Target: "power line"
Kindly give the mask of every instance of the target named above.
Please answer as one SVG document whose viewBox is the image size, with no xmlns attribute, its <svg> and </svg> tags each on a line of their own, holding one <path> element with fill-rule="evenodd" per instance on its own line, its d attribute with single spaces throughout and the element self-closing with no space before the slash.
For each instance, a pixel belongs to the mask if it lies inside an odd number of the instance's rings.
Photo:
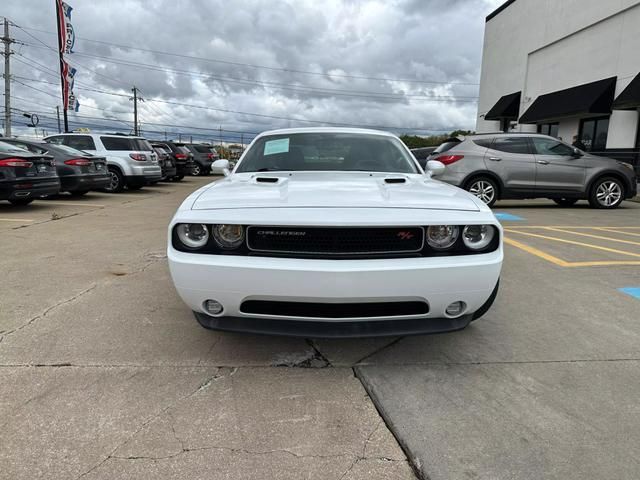
<svg viewBox="0 0 640 480">
<path fill-rule="evenodd" d="M 301 85 L 274 82 L 249 80 L 236 77 L 223 76 L 207 73 L 189 71 L 149 64 L 99 55 L 74 52 L 74 55 L 102 60 L 109 63 L 167 73 L 167 72 L 186 76 L 215 80 L 222 83 L 227 83 L 252 86 L 259 86 L 263 88 L 272 88 L 302 93 L 313 92 L 318 94 L 388 100 L 403 100 L 412 99 L 435 102 L 477 103 L 478 96 L 439 95 L 435 96 L 420 94 L 404 94 L 343 89 L 336 89 L 324 87 L 313 87 Z M 25 44 L 32 47 L 42 48 L 32 44 Z M 97 74 L 103 76 L 97 72 L 92 71 Z"/>
<path fill-rule="evenodd" d="M 77 38 L 88 42 L 118 47 L 122 49 L 128 49 L 169 56 L 192 59 L 206 62 L 217 63 L 260 69 L 326 77 L 357 79 L 391 82 L 397 82 L 427 84 L 438 85 L 452 85 L 479 86 L 479 83 L 461 82 L 428 81 L 424 80 L 400 78 L 391 78 L 344 74 L 333 74 L 269 66 L 215 59 L 175 53 L 125 45 L 82 37 Z M 16 26 L 31 36 L 26 30 L 30 30 L 48 34 L 55 34 L 52 32 L 35 28 L 23 27 Z M 40 39 L 39 42 L 44 43 Z"/>
</svg>

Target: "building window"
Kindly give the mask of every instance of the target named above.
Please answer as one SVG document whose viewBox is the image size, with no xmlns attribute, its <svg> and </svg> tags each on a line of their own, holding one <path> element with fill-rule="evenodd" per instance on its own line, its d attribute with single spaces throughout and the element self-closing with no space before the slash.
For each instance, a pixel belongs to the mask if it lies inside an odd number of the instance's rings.
<svg viewBox="0 0 640 480">
<path fill-rule="evenodd" d="M 556 138 L 558 138 L 559 128 L 559 123 L 550 123 L 546 124 L 539 124 L 538 127 L 538 133 L 539 133 L 550 136 Z"/>
<path fill-rule="evenodd" d="M 586 151 L 600 152 L 605 151 L 607 142 L 609 123 L 609 116 L 599 118 L 585 119 L 581 120 L 579 137 Z"/>
</svg>

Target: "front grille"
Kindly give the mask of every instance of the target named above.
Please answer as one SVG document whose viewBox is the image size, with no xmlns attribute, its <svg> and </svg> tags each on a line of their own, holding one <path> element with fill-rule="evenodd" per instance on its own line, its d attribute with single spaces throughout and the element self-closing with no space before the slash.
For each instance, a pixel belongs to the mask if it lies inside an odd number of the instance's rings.
<svg viewBox="0 0 640 480">
<path fill-rule="evenodd" d="M 241 304 L 240 309 L 241 313 L 288 317 L 319 318 L 345 319 L 354 318 L 367 318 L 425 315 L 430 311 L 427 302 L 419 301 L 381 302 L 367 303 L 322 303 L 300 302 L 272 301 L 248 300 Z"/>
<path fill-rule="evenodd" d="M 386 227 L 382 228 L 366 227 L 353 227 L 349 228 L 335 227 L 288 227 L 250 226 L 247 231 L 247 245 L 250 250 L 256 252 L 279 254 L 295 254 L 337 256 L 354 255 L 402 254 L 419 253 L 424 245 L 424 229 L 420 227 Z"/>
</svg>

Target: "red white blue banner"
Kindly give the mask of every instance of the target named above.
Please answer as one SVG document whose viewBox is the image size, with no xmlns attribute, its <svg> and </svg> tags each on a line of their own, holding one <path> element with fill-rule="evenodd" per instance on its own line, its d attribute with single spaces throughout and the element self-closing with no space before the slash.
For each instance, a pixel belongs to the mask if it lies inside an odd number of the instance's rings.
<svg viewBox="0 0 640 480">
<path fill-rule="evenodd" d="M 73 8 L 61 0 L 57 0 L 60 14 L 58 20 L 60 22 L 59 29 L 61 40 L 60 38 L 61 52 L 63 54 L 69 54 L 73 53 L 73 49 L 75 42 L 75 34 L 73 26 L 71 22 L 71 13 Z"/>
<path fill-rule="evenodd" d="M 63 66 L 62 79 L 63 77 L 64 107 L 67 110 L 73 110 L 77 112 L 79 108 L 79 103 L 73 91 L 74 84 L 75 80 L 76 69 L 70 66 L 67 62 L 63 60 L 62 64 Z"/>
</svg>

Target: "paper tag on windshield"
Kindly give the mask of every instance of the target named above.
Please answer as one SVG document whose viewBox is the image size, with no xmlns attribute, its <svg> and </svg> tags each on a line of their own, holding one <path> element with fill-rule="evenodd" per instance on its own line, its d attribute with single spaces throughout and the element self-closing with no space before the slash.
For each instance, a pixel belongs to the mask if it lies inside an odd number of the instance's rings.
<svg viewBox="0 0 640 480">
<path fill-rule="evenodd" d="M 265 142 L 263 155 L 270 155 L 289 152 L 289 138 L 284 138 L 282 139 L 272 140 Z"/>
</svg>

